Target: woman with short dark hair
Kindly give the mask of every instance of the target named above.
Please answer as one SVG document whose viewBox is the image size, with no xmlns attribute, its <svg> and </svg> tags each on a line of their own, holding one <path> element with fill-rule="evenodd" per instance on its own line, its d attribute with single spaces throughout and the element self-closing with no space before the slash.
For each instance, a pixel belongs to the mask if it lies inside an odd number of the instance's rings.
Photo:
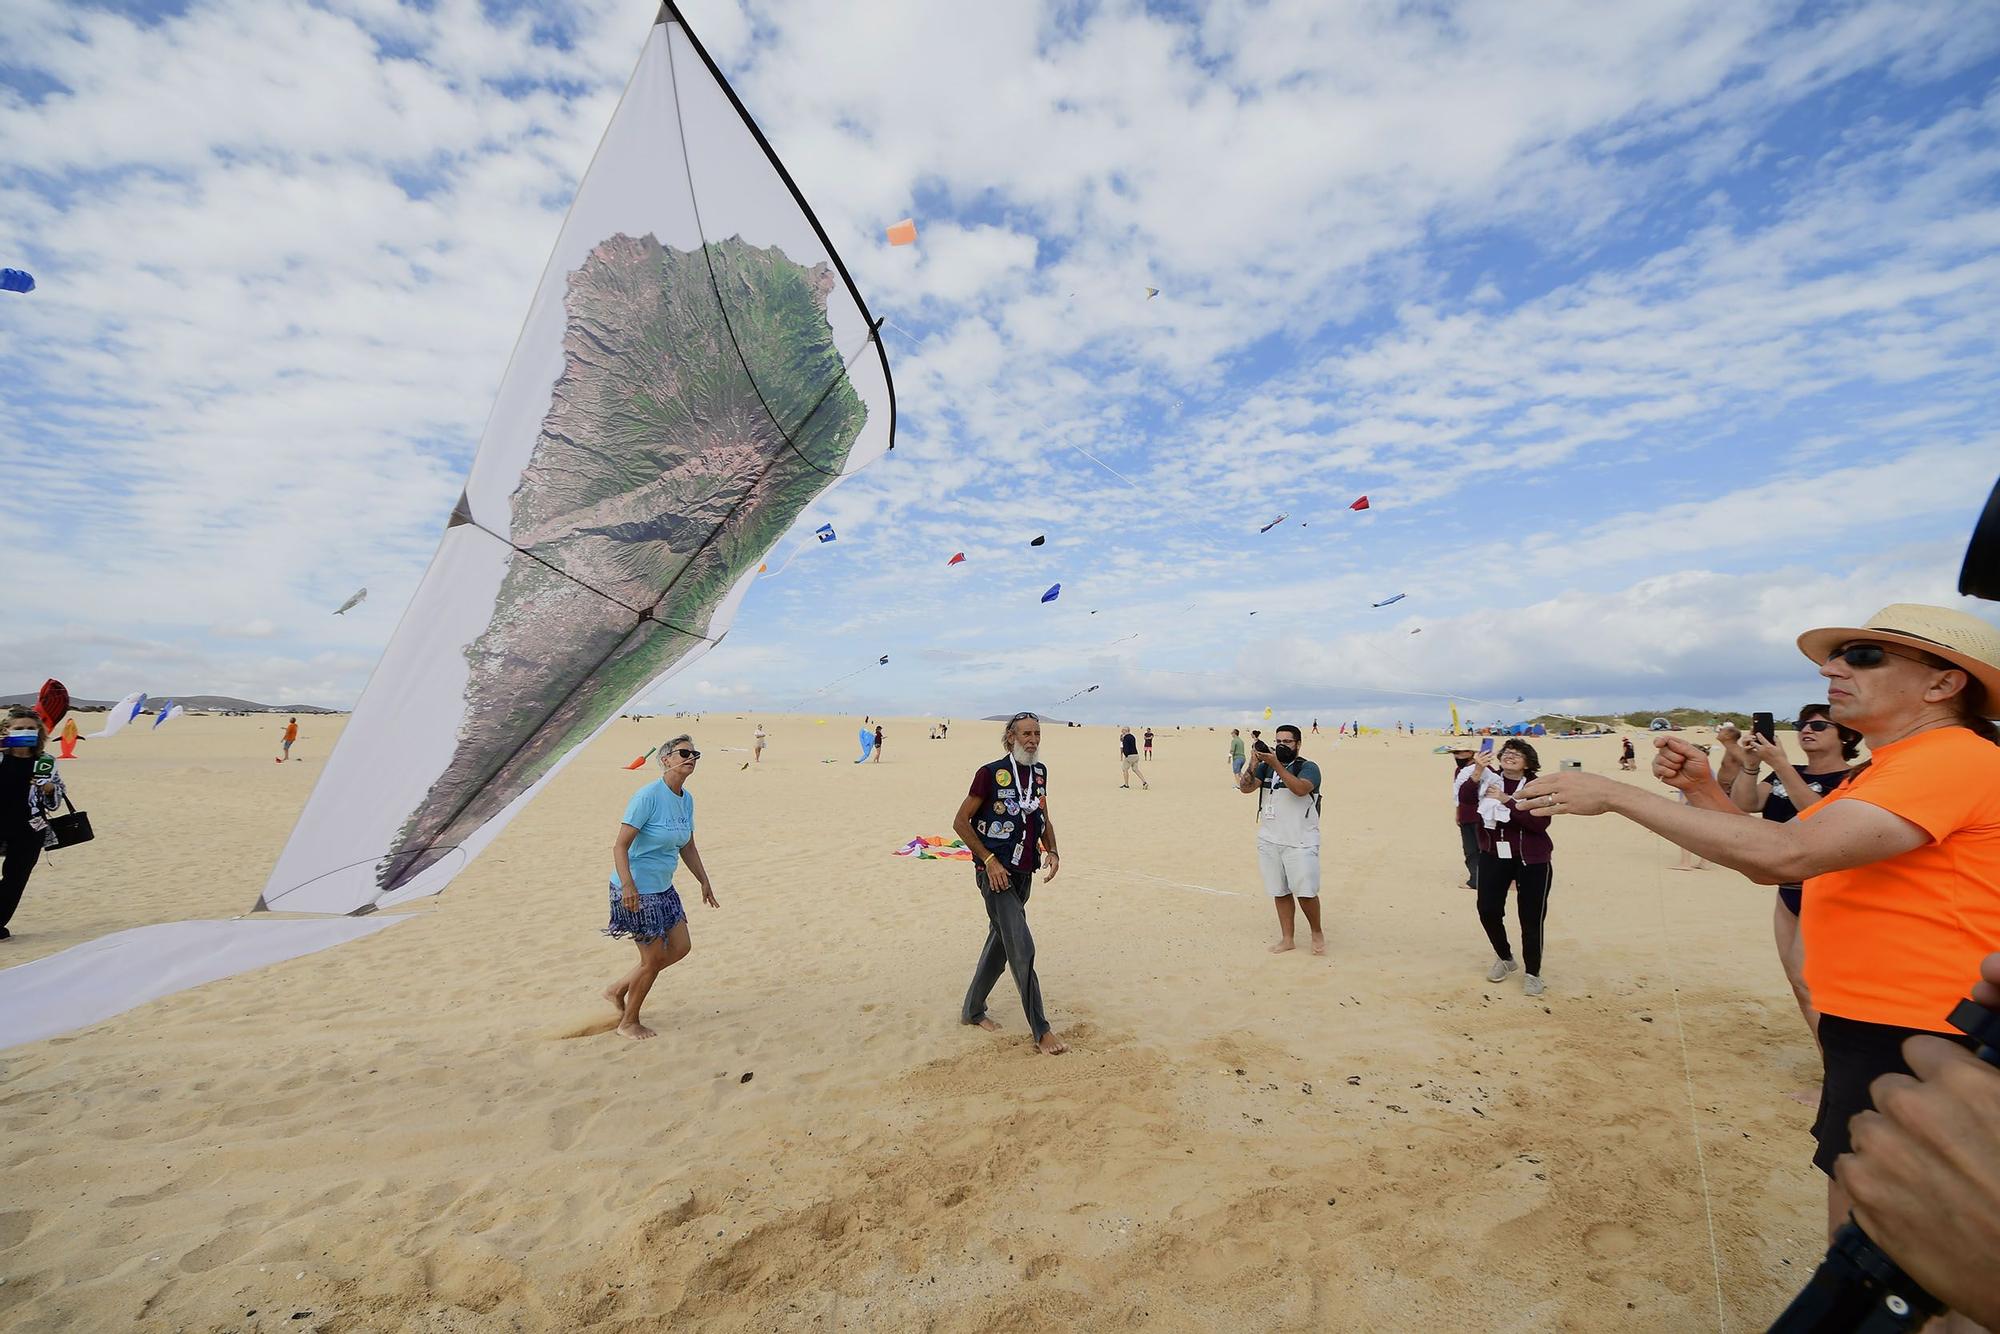
<svg viewBox="0 0 2000 1334">
<path fill-rule="evenodd" d="M 1547 903 L 1552 883 L 1552 840 L 1548 837 L 1549 817 L 1514 806 L 1514 795 L 1539 774 L 1539 757 L 1531 743 L 1514 737 L 1499 747 L 1497 773 L 1490 769 L 1488 753 L 1476 754 L 1460 783 L 1460 805 L 1472 805 L 1480 819 L 1477 834 L 1479 852 L 1475 882 L 1478 916 L 1496 955 L 1486 980 L 1498 983 L 1517 968 L 1504 922 L 1508 888 L 1516 889 L 1516 910 L 1522 937 L 1525 994 L 1538 997 L 1546 990 L 1541 971 Z"/>
</svg>

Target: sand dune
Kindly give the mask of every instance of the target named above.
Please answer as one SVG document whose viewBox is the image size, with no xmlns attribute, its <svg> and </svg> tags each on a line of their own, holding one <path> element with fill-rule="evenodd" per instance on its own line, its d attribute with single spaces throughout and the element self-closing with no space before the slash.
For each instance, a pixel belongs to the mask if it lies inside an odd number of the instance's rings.
<svg viewBox="0 0 2000 1334">
<path fill-rule="evenodd" d="M 892 720 L 883 764 L 853 766 L 854 719 L 764 718 L 774 742 L 761 769 L 741 771 L 754 718 L 711 715 L 699 725 L 698 837 L 723 908 L 691 907 L 695 953 L 663 977 L 647 1010 L 660 1041 L 618 1040 L 598 990 L 629 962 L 630 946 L 601 938 L 609 838 L 636 776 L 618 766 L 675 730 L 671 720 L 617 724 L 417 921 L 370 939 L 168 998 L 87 1030 L 1 1053 L 0 1327 L 224 1330 L 1055 1329 L 1737 1329 L 1766 1324 L 1818 1259 L 1821 1181 L 1809 1166 L 1808 1109 L 1783 1096 L 1814 1081 L 1816 1062 L 1769 945 L 1769 894 L 1724 871 L 1673 875 L 1660 843 L 1621 822 L 1561 820 L 1543 1000 L 1482 980 L 1490 956 L 1460 878 L 1435 737 L 1308 744 L 1325 769 L 1330 959 L 1265 954 L 1273 917 L 1254 874 L 1253 800 L 1228 790 L 1224 731 L 1162 731 L 1151 792 L 1121 791 L 1110 729 L 1055 729 L 1046 744 L 1066 869 L 1032 898 L 1044 993 L 1071 1055 L 1034 1055 L 1006 982 L 996 994 L 997 1037 L 958 1026 L 955 1011 L 985 926 L 967 866 L 892 858 L 911 835 L 943 832 L 973 766 L 997 753 L 996 726 L 964 723 L 934 744 L 923 721 Z M 197 718 L 87 747 L 65 771 L 101 836 L 38 872 L 0 962 L 14 964 L 129 925 L 247 911 L 339 727 L 338 719 L 302 719 L 301 762 L 278 767 L 272 719 Z M 1547 741 L 1542 753 L 1613 770 L 1614 741 Z"/>
</svg>

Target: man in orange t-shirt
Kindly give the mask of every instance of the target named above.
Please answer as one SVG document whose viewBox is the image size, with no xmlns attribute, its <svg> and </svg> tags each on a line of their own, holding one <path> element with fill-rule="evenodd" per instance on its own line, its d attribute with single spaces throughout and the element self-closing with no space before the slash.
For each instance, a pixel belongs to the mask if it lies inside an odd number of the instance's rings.
<svg viewBox="0 0 2000 1334">
<path fill-rule="evenodd" d="M 288 723 L 282 735 L 280 763 L 289 758 L 289 752 L 298 735 L 298 725 L 297 720 L 294 716 Z"/>
<path fill-rule="evenodd" d="M 1829 1232 L 1848 1217 L 1848 1200 L 1833 1176 L 1835 1160 L 1850 1150 L 1849 1121 L 1873 1106 L 1870 1085 L 1884 1075 L 1909 1073 L 1902 1044 L 1916 1032 L 1955 1036 L 1944 1018 L 1978 977 L 1982 956 L 2000 949 L 2000 732 L 1989 720 L 2000 707 L 2000 629 L 1965 612 L 1899 603 L 1882 610 L 1864 626 L 1811 630 L 1797 642 L 1827 680 L 1832 720 L 1863 734 L 1872 756 L 1842 787 L 1787 824 L 1745 819 L 1718 786 L 1699 752 L 1677 738 L 1658 741 L 1654 773 L 1687 795 L 1685 806 L 1605 777 L 1571 771 L 1545 776 L 1515 795 L 1538 813 L 1620 813 L 1702 857 L 1740 871 L 1759 883 L 1805 883 L 1806 980 L 1821 1015 L 1823 1077 L 1813 1162 L 1829 1175 Z"/>
</svg>

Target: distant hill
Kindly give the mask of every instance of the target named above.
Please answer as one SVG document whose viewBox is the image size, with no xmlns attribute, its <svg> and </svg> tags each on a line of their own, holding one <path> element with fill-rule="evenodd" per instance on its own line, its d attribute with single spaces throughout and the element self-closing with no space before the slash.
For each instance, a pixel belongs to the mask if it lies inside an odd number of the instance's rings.
<svg viewBox="0 0 2000 1334">
<path fill-rule="evenodd" d="M 152 712 L 157 702 L 168 702 L 179 704 L 192 711 L 207 712 L 224 712 L 233 710 L 257 713 L 310 714 L 334 714 L 346 711 L 305 704 L 270 705 L 231 697 L 208 695 L 149 696 L 147 712 Z M 101 712 L 109 709 L 118 701 L 72 698 L 73 712 Z M 38 697 L 34 692 L 0 696 L 0 706 L 32 706 Z"/>
<path fill-rule="evenodd" d="M 1741 730 L 1748 731 L 1752 720 L 1749 714 L 1683 707 L 1661 710 L 1639 710 L 1613 715 L 1575 715 L 1583 720 L 1613 727 L 1648 728 L 1654 718 L 1663 718 L 1678 728 L 1704 728 L 1723 722 L 1732 722 Z M 1544 714 L 1531 720 L 1545 725 L 1552 731 L 1572 725 L 1573 719 L 1567 716 Z M 1779 719 L 1777 725 L 1781 731 L 1791 727 L 1788 721 Z"/>
</svg>

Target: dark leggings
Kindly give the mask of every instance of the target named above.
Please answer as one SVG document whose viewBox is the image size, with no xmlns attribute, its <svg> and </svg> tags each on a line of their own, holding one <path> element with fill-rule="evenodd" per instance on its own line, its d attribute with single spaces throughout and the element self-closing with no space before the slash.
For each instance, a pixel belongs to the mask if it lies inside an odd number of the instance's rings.
<svg viewBox="0 0 2000 1334">
<path fill-rule="evenodd" d="M 24 827 L 0 836 L 5 842 L 4 861 L 0 861 L 0 929 L 7 926 L 19 904 L 28 881 L 43 851 L 43 833 Z"/>
<path fill-rule="evenodd" d="M 989 919 L 989 930 L 962 1006 L 961 1021 L 974 1024 L 987 1017 L 987 1000 L 1002 974 L 1011 970 L 1033 1038 L 1038 1040 L 1050 1031 L 1035 970 L 1035 947 L 1024 913 L 1034 880 L 1031 872 L 1017 871 L 1010 874 L 1010 886 L 997 892 L 988 891 L 986 868 L 975 869 L 975 879 Z"/>
<path fill-rule="evenodd" d="M 1517 891 L 1517 910 L 1523 945 L 1523 966 L 1529 975 L 1539 975 L 1541 970 L 1545 920 L 1552 879 L 1552 864 L 1527 864 L 1482 852 L 1478 860 L 1476 884 L 1478 910 L 1481 923 L 1498 958 L 1511 961 L 1513 955 L 1505 925 L 1505 907 L 1509 886 Z"/>
<path fill-rule="evenodd" d="M 1458 829 L 1461 835 L 1462 850 L 1466 871 L 1466 884 L 1476 886 L 1480 853 L 1477 835 L 1478 827 L 1477 823 L 1459 824 Z"/>
</svg>

